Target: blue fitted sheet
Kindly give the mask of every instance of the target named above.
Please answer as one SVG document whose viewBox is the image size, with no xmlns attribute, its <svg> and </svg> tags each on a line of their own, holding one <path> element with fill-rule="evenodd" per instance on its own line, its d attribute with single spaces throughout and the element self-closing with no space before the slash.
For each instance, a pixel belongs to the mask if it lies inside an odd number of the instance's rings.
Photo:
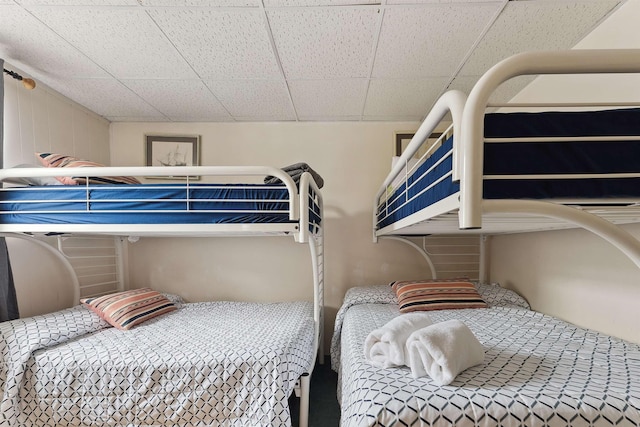
<svg viewBox="0 0 640 427">
<path fill-rule="evenodd" d="M 640 173 L 640 141 L 627 140 L 602 142 L 587 141 L 588 137 L 602 136 L 640 136 L 640 108 L 583 112 L 503 113 L 486 114 L 485 119 L 485 138 L 543 137 L 547 138 L 572 137 L 587 137 L 584 141 L 558 142 L 504 142 L 484 144 L 484 175 L 589 174 Z M 483 198 L 488 199 L 590 199 L 640 198 L 640 178 L 597 178 L 567 179 L 545 178 L 532 180 L 515 177 L 505 179 L 483 179 Z M 387 210 L 391 214 L 385 217 L 385 212 L 378 211 L 378 228 L 382 228 L 458 192 L 460 186 L 449 177 L 437 185 L 404 205 L 404 184 L 394 192 Z M 408 198 L 424 189 L 432 182 L 448 172 L 440 169 L 419 180 L 412 177 L 419 176 L 439 159 L 451 150 L 452 141 L 447 141 L 408 179 L 409 183 L 416 181 L 416 188 L 410 188 Z M 451 156 L 441 163 L 450 169 L 452 165 Z"/>
<path fill-rule="evenodd" d="M 540 142 L 484 143 L 484 175 L 547 174 L 593 174 L 640 173 L 640 141 L 627 140 L 600 142 L 586 140 L 566 142 Z M 640 135 L 640 109 L 622 109 L 585 112 L 503 113 L 485 115 L 485 138 L 516 137 L 565 137 L 628 136 Z M 596 199 L 640 197 L 640 178 L 595 178 L 566 180 L 556 179 L 523 180 L 516 177 L 508 180 L 483 180 L 483 197 L 487 199 L 552 199 L 557 198 Z"/>
<path fill-rule="evenodd" d="M 450 173 L 452 166 L 452 156 L 453 136 L 446 141 L 409 176 L 406 183 L 402 183 L 389 199 L 390 203 L 386 206 L 386 215 L 383 207 L 377 214 L 380 228 L 384 227 L 417 211 L 422 207 L 428 206 L 447 197 L 459 191 L 459 183 L 453 181 Z M 431 184 L 449 173 L 449 175 L 430 188 L 425 189 Z M 444 158 L 442 162 L 436 165 L 440 158 Z"/>
<path fill-rule="evenodd" d="M 288 212 L 288 193 L 286 187 L 277 185 L 189 184 L 188 194 L 184 184 L 142 184 L 138 185 L 94 185 L 89 187 L 89 204 L 86 199 L 87 188 L 83 186 L 56 186 L 3 189 L 0 193 L 0 222 L 6 224 L 161 224 L 255 223 L 290 223 Z M 311 219 L 317 224 L 320 219 L 315 213 Z"/>
</svg>

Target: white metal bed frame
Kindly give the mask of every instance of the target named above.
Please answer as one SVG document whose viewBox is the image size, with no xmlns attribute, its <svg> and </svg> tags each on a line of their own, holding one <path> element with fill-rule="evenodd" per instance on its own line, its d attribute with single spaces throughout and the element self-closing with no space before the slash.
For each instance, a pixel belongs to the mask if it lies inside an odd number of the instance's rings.
<svg viewBox="0 0 640 427">
<path fill-rule="evenodd" d="M 483 173 L 483 144 L 491 141 L 484 138 L 484 117 L 488 107 L 559 107 L 638 106 L 640 103 L 563 103 L 543 104 L 539 103 L 489 104 L 489 97 L 500 84 L 512 78 L 523 75 L 568 74 L 640 73 L 640 50 L 632 49 L 614 50 L 578 50 L 522 53 L 506 59 L 495 65 L 481 77 L 468 96 L 458 91 L 446 92 L 435 104 L 421 125 L 398 162 L 384 181 L 374 199 L 374 241 L 383 236 L 471 233 L 487 234 L 512 233 L 581 227 L 594 233 L 611 243 L 640 267 L 640 241 L 617 225 L 640 222 L 640 199 L 607 199 L 607 205 L 614 204 L 619 206 L 603 206 L 602 202 L 585 200 L 487 200 L 482 197 Z M 394 223 L 378 229 L 377 213 L 379 208 L 385 208 L 390 203 L 388 187 L 400 175 L 404 183 L 412 171 L 408 168 L 409 161 L 426 141 L 436 128 L 449 115 L 452 121 L 452 133 L 461 137 L 454 139 L 452 178 L 460 183 L 460 191 L 418 211 Z M 558 178 L 540 175 L 530 177 L 518 175 L 518 178 Z M 570 179 L 584 176 L 559 176 Z M 640 177 L 640 173 L 624 175 Z M 616 140 L 612 137 L 597 140 Z M 608 177 L 600 173 L 599 178 Z M 620 176 L 611 174 L 613 178 Z"/>
<path fill-rule="evenodd" d="M 190 166 L 186 167 L 107 167 L 73 168 L 20 168 L 0 170 L 0 178 L 73 176 L 86 178 L 86 210 L 91 211 L 89 176 L 184 177 L 185 201 L 186 211 L 189 211 L 189 189 L 192 176 L 215 179 L 221 177 L 232 177 L 246 181 L 248 177 L 274 176 L 281 180 L 288 192 L 287 211 L 289 223 L 188 224 L 0 224 L 0 235 L 31 241 L 52 253 L 68 270 L 74 286 L 74 302 L 78 303 L 80 296 L 80 286 L 75 272 L 60 245 L 56 248 L 39 240 L 34 236 L 44 233 L 60 233 L 66 235 L 105 235 L 128 238 L 132 243 L 145 236 L 167 237 L 172 236 L 193 237 L 240 236 L 291 236 L 298 243 L 307 243 L 309 247 L 313 274 L 313 297 L 315 333 L 314 338 L 314 357 L 306 372 L 298 379 L 295 389 L 296 396 L 300 398 L 299 427 L 308 427 L 310 379 L 318 354 L 324 354 L 324 262 L 323 225 L 314 223 L 310 217 L 310 212 L 315 207 L 318 215 L 322 218 L 323 204 L 321 193 L 311 174 L 307 172 L 301 176 L 298 189 L 295 182 L 288 174 L 277 168 L 262 166 Z M 266 213 L 263 209 L 252 213 Z M 318 363 L 324 363 L 321 356 Z"/>
</svg>

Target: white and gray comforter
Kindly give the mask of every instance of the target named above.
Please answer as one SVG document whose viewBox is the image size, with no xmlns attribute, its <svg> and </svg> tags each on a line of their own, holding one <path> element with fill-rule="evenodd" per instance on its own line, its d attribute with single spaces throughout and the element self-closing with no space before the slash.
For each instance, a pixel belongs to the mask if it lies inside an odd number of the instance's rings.
<svg viewBox="0 0 640 427">
<path fill-rule="evenodd" d="M 55 313 L 0 324 L 0 349 L 2 360 L 0 372 L 1 405 L 0 426 L 291 426 L 288 399 L 299 376 L 308 371 L 313 360 L 314 325 L 312 304 L 304 302 L 289 303 L 206 302 L 182 305 L 178 310 L 146 322 L 128 331 L 121 331 L 111 327 L 82 305 Z"/>
<path fill-rule="evenodd" d="M 491 307 L 484 309 L 470 309 L 431 311 L 430 315 L 435 322 L 453 319 L 460 319 L 472 330 L 485 349 L 485 360 L 483 364 L 464 371 L 449 386 L 437 386 L 427 377 L 413 379 L 408 368 L 379 369 L 368 364 L 364 357 L 363 344 L 367 334 L 400 314 L 393 294 L 387 286 L 353 288 L 347 293 L 343 307 L 338 313 L 332 346 L 332 365 L 339 373 L 339 390 L 342 414 L 341 427 L 364 426 L 598 426 L 640 426 L 640 346 L 572 325 L 558 319 L 529 310 L 527 303 L 514 293 L 496 286 L 481 285 L 478 290 Z"/>
</svg>

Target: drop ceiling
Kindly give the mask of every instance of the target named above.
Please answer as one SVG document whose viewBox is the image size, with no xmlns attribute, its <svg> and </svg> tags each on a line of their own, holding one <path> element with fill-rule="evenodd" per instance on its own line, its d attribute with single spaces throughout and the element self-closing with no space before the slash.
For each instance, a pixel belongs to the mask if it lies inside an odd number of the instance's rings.
<svg viewBox="0 0 640 427">
<path fill-rule="evenodd" d="M 210 122 L 261 121 L 420 121 L 438 96 L 445 90 L 455 88 L 468 92 L 479 76 L 499 60 L 521 51 L 570 49 L 619 6 L 624 0 L 449 0 L 211 0 L 0 0 L 0 55 L 10 66 L 111 121 L 201 121 Z M 510 98 L 527 83 L 527 79 L 519 79 L 501 89 L 500 98 Z"/>
</svg>

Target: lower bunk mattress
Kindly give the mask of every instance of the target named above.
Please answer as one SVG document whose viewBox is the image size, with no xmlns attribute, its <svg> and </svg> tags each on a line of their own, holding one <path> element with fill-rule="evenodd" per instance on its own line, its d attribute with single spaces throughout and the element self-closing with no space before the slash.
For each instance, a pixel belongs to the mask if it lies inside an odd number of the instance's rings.
<svg viewBox="0 0 640 427">
<path fill-rule="evenodd" d="M 112 328 L 96 314 L 81 305 L 55 313 L 0 323 L 0 348 L 3 359 L 0 381 L 2 396 L 0 422 L 1 426 L 248 426 L 291 426 L 288 400 L 300 375 L 310 370 L 314 359 L 314 328 L 312 303 L 303 302 L 282 303 L 208 302 L 183 304 L 175 311 L 147 321 L 127 331 Z"/>
<path fill-rule="evenodd" d="M 467 325 L 482 344 L 485 354 L 484 363 L 462 371 L 450 385 L 438 386 L 429 377 L 413 378 L 408 367 L 381 369 L 369 364 L 364 355 L 363 344 L 368 334 L 400 314 L 395 296 L 388 286 L 350 288 L 338 313 L 331 349 L 332 367 L 339 372 L 338 394 L 341 407 L 341 427 L 418 425 L 427 426 L 640 426 L 640 346 L 572 325 L 558 319 L 530 310 L 526 302 L 517 295 L 496 285 L 480 285 L 478 290 L 490 307 L 486 308 L 428 311 L 434 323 L 457 318 Z"/>
</svg>

